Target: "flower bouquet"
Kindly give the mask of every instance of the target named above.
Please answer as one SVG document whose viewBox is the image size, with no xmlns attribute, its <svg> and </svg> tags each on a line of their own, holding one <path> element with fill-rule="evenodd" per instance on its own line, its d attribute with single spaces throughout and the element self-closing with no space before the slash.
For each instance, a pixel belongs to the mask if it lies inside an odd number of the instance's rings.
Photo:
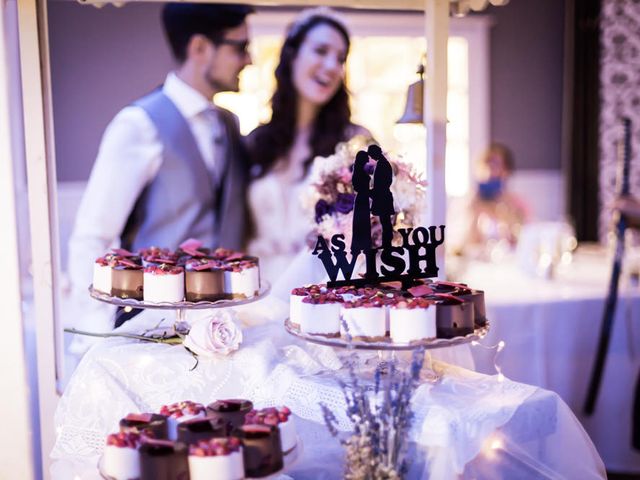
<svg viewBox="0 0 640 480">
<path fill-rule="evenodd" d="M 355 193 L 352 183 L 352 165 L 358 151 L 367 149 L 368 141 L 364 136 L 356 136 L 349 141 L 338 145 L 334 154 L 328 157 L 315 157 L 308 180 L 310 188 L 306 189 L 302 199 L 303 205 L 310 218 L 314 219 L 315 228 L 310 235 L 308 243 L 312 248 L 318 235 L 328 239 L 337 233 L 345 234 L 345 242 L 348 246 L 351 241 Z M 393 229 L 418 226 L 425 208 L 426 180 L 417 172 L 413 166 L 399 159 L 392 159 L 394 178 L 391 188 L 394 200 L 395 213 L 393 220 Z M 371 216 L 372 247 L 380 247 L 382 242 L 382 229 L 377 217 Z M 364 166 L 368 174 L 373 173 L 376 163 L 372 160 Z M 395 242 L 400 240 L 396 237 Z"/>
</svg>

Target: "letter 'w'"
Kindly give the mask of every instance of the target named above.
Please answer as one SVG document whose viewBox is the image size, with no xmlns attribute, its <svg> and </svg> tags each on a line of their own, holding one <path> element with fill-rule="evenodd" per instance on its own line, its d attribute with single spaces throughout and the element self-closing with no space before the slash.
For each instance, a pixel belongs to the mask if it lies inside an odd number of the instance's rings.
<svg viewBox="0 0 640 480">
<path fill-rule="evenodd" d="M 345 251 L 339 251 L 334 253 L 336 261 L 334 265 L 332 258 L 332 253 L 328 250 L 324 250 L 319 256 L 331 281 L 337 281 L 338 273 L 341 272 L 345 280 L 350 280 L 353 273 L 357 258 L 357 255 L 352 256 L 351 262 L 347 261 L 346 255 Z"/>
</svg>

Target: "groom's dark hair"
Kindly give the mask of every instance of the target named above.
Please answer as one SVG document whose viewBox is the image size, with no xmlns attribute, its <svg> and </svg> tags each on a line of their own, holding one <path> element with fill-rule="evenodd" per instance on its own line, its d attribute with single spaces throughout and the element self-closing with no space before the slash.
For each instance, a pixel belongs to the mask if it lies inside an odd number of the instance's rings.
<svg viewBox="0 0 640 480">
<path fill-rule="evenodd" d="M 215 43 L 223 39 L 225 31 L 240 26 L 248 15 L 253 12 L 253 8 L 245 5 L 192 3 L 167 3 L 162 10 L 162 20 L 166 36 L 174 57 L 178 62 L 183 63 L 186 59 L 187 47 L 192 36 L 198 34 L 203 35 Z"/>
</svg>

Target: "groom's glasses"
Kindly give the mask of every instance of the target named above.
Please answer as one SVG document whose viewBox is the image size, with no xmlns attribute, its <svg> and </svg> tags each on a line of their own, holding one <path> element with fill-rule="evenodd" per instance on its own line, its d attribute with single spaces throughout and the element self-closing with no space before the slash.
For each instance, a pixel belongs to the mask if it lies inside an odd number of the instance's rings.
<svg viewBox="0 0 640 480">
<path fill-rule="evenodd" d="M 228 45 L 233 47 L 238 55 L 246 55 L 249 53 L 248 49 L 250 44 L 249 40 L 240 40 L 221 38 L 223 39 L 216 39 L 212 41 L 218 45 Z"/>
</svg>

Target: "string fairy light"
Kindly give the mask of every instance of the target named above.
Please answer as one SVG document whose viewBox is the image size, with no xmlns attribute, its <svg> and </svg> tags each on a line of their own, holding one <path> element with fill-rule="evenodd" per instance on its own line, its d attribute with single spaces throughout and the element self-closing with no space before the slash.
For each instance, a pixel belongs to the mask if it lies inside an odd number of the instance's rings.
<svg viewBox="0 0 640 480">
<path fill-rule="evenodd" d="M 478 341 L 475 340 L 471 342 L 472 347 L 478 346 L 486 350 L 496 350 L 493 359 L 493 366 L 497 373 L 497 379 L 499 383 L 503 382 L 506 378 L 502 372 L 502 368 L 498 361 L 498 357 L 501 351 L 505 348 L 506 344 L 505 340 L 501 340 L 496 344 L 487 346 L 482 344 Z"/>
</svg>

